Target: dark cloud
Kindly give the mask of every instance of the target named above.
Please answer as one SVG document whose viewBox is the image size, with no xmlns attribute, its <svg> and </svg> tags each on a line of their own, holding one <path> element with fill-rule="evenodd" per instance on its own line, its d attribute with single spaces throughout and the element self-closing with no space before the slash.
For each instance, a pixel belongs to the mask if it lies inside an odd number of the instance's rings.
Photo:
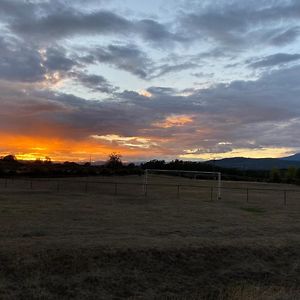
<svg viewBox="0 0 300 300">
<path fill-rule="evenodd" d="M 106 93 L 110 94 L 115 92 L 116 90 L 117 92 L 117 88 L 111 85 L 107 80 L 107 79 L 102 76 L 98 75 L 81 73 L 82 72 L 73 72 L 71 75 L 76 83 L 78 82 L 84 86 L 92 90 L 92 91 Z"/>
<path fill-rule="evenodd" d="M 197 73 L 192 73 L 192 75 L 198 78 L 210 78 L 214 77 L 214 73 L 209 73 L 199 72 L 195 72 Z"/>
<path fill-rule="evenodd" d="M 61 129 L 54 134 L 69 137 L 75 139 L 85 138 L 91 135 L 117 134 L 121 136 L 142 136 L 152 139 L 167 138 L 163 145 L 173 153 L 181 154 L 184 149 L 200 149 L 200 151 L 217 151 L 248 147 L 300 147 L 299 140 L 297 135 L 300 129 L 300 106 L 298 101 L 300 81 L 300 67 L 296 66 L 283 70 L 279 70 L 264 74 L 261 78 L 255 81 L 235 81 L 230 84 L 221 84 L 205 89 L 194 90 L 187 96 L 181 96 L 177 89 L 162 87 L 154 87 L 147 89 L 152 95 L 150 99 L 132 91 L 123 92 L 101 101 L 92 101 L 70 95 L 45 91 L 28 90 L 21 92 L 24 88 L 13 86 L 9 88 L 2 84 L 0 100 L 2 105 L 0 124 L 8 132 L 17 132 L 25 123 L 29 133 L 34 134 L 36 127 L 46 123 L 50 128 Z M 160 128 L 154 124 L 162 124 L 168 116 L 190 116 L 193 121 L 183 126 Z M 98 84 L 102 85 L 108 83 L 101 77 L 84 77 L 78 79 L 93 86 Z"/>
<path fill-rule="evenodd" d="M 140 78 L 145 79 L 152 79 L 157 78 L 170 73 L 180 72 L 180 71 L 197 68 L 199 65 L 191 61 L 177 63 L 159 64 L 154 61 L 148 56 L 146 52 L 142 51 L 138 46 L 133 44 L 117 45 L 112 44 L 106 47 L 98 48 L 85 49 L 88 54 L 78 59 L 87 64 L 103 63 L 108 64 L 121 70 L 124 70 Z"/>
<path fill-rule="evenodd" d="M 64 48 L 60 47 L 51 47 L 39 50 L 31 48 L 31 45 L 16 39 L 10 38 L 0 38 L 0 50 L 1 54 L 0 59 L 0 78 L 7 81 L 24 82 L 36 83 L 51 79 L 51 76 L 55 74 L 55 72 L 59 72 L 61 78 L 69 78 L 77 82 L 94 91 L 99 91 L 105 93 L 112 93 L 118 89 L 112 86 L 103 76 L 85 74 L 81 71 L 75 70 L 81 68 L 82 66 L 78 57 L 69 56 Z"/>
<path fill-rule="evenodd" d="M 271 38 L 270 43 L 276 46 L 279 46 L 288 44 L 294 41 L 299 37 L 300 33 L 300 28 L 299 26 L 297 27 L 293 27 L 280 33 L 276 35 Z"/>
<path fill-rule="evenodd" d="M 278 53 L 276 54 L 270 55 L 259 60 L 251 63 L 248 65 L 252 68 L 261 68 L 277 66 L 283 64 L 285 64 L 291 62 L 296 61 L 300 59 L 300 54 L 292 54 L 282 53 Z"/>
<path fill-rule="evenodd" d="M 2 19 L 2 21 L 13 21 L 19 18 L 21 19 L 22 18 L 26 17 L 33 18 L 34 16 L 35 8 L 35 4 L 28 1 L 5 0 L 1 0 L 0 5 L 0 15 Z"/>
<path fill-rule="evenodd" d="M 102 48 L 92 49 L 89 57 L 95 62 L 103 63 L 107 63 L 118 68 L 129 72 L 141 78 L 147 78 L 150 67 L 151 69 L 152 62 L 144 52 L 140 50 L 137 46 L 133 45 L 110 45 L 106 48 Z"/>
<path fill-rule="evenodd" d="M 58 48 L 51 47 L 47 49 L 46 50 L 44 54 L 44 59 L 43 64 L 48 70 L 55 71 L 59 70 L 62 71 L 69 71 L 76 66 L 79 66 L 78 61 L 77 63 L 76 58 L 69 58 L 66 53 L 65 49 L 61 48 L 62 47 Z"/>
<path fill-rule="evenodd" d="M 27 19 L 19 20 L 10 26 L 13 31 L 30 38 L 33 37 L 40 39 L 58 39 L 75 35 L 90 34 L 125 34 L 131 31 L 132 24 L 125 19 L 109 11 L 104 11 L 94 12 L 88 15 L 75 11 L 70 10 L 66 11 L 58 12 L 55 14 L 38 17 L 34 19 Z"/>
<path fill-rule="evenodd" d="M 193 12 L 183 13 L 181 17 L 181 27 L 185 36 L 188 36 L 192 39 L 213 40 L 233 48 L 239 46 L 248 45 L 254 42 L 263 44 L 267 41 L 261 37 L 269 30 L 268 25 L 279 29 L 276 22 L 280 22 L 284 27 L 286 22 L 291 22 L 299 20 L 300 16 L 300 3 L 297 1 L 264 2 L 258 4 L 257 1 L 248 1 L 246 2 L 234 1 L 230 3 L 226 2 L 220 2 L 224 5 L 210 5 L 205 8 L 195 9 Z M 299 30 L 295 27 L 281 36 L 274 37 L 271 43 L 284 43 L 294 40 L 296 33 Z"/>
<path fill-rule="evenodd" d="M 30 40 L 39 40 L 45 42 L 76 36 L 85 35 L 117 35 L 125 37 L 129 35 L 141 37 L 144 40 L 155 43 L 160 46 L 167 45 L 173 41 L 179 41 L 180 37 L 169 31 L 167 26 L 152 19 L 142 19 L 140 20 L 128 19 L 111 11 L 101 9 L 85 11 L 80 10 L 69 1 L 22 2 L 14 0 L 9 1 L 3 0 L 0 4 L 0 15 L 10 30 L 15 33 Z"/>
<path fill-rule="evenodd" d="M 184 38 L 176 34 L 170 32 L 165 25 L 162 24 L 150 19 L 145 19 L 135 23 L 137 30 L 145 40 L 153 41 L 155 42 L 162 47 L 163 45 L 167 45 L 174 41 L 184 41 Z"/>
<path fill-rule="evenodd" d="M 45 73 L 45 71 L 41 64 L 42 63 L 41 58 L 39 52 L 34 50 L 26 44 L 22 43 L 15 39 L 9 38 L 0 37 L 0 79 L 3 79 L 15 81 L 24 81 L 31 82 L 38 81 L 42 80 Z"/>
<path fill-rule="evenodd" d="M 186 62 L 177 64 L 172 65 L 168 64 L 161 65 L 153 69 L 152 72 L 154 74 L 150 75 L 151 80 L 152 79 L 155 78 L 160 77 L 167 74 L 172 73 L 180 72 L 185 70 L 192 69 L 199 67 L 199 65 L 195 63 L 191 62 Z"/>
</svg>

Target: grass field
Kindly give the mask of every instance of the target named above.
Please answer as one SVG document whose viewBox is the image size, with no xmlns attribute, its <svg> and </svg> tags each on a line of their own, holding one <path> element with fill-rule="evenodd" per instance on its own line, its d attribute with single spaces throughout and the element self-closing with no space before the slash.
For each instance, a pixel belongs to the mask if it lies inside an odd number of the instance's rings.
<svg viewBox="0 0 300 300">
<path fill-rule="evenodd" d="M 153 178 L 150 183 L 170 186 L 149 185 L 145 198 L 143 186 L 132 183 L 142 183 L 142 177 L 129 176 L 117 178 L 72 178 L 47 181 L 29 180 L 0 181 L 0 299 L 300 299 L 300 188 L 295 186 L 275 184 L 223 182 L 222 200 L 217 201 L 214 193 L 212 199 L 210 186 L 214 182 L 164 177 Z M 284 197 L 283 190 L 287 190 L 287 206 L 283 203 Z M 248 203 L 246 196 L 246 188 L 250 189 Z M 116 191 L 114 182 L 119 184 Z M 180 187 L 179 195 L 177 188 L 178 183 Z M 252 189 L 267 189 L 262 191 Z"/>
</svg>

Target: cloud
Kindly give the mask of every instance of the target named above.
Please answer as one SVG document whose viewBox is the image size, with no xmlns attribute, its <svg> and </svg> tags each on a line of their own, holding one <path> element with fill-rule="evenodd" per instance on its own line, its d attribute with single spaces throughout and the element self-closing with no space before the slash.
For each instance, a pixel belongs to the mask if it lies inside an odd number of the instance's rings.
<svg viewBox="0 0 300 300">
<path fill-rule="evenodd" d="M 66 53 L 66 50 L 61 47 L 50 47 L 40 52 L 43 60 L 43 64 L 48 70 L 52 71 L 56 71 L 58 70 L 67 72 L 68 71 L 69 71 L 76 66 L 80 66 L 79 65 L 75 58 L 69 58 Z"/>
<path fill-rule="evenodd" d="M 0 101 L 2 105 L 0 121 L 1 131 L 12 134 L 20 134 L 26 127 L 26 134 L 33 137 L 44 135 L 54 136 L 61 139 L 84 141 L 92 136 L 107 137 L 115 136 L 116 148 L 123 147 L 146 149 L 146 141 L 150 141 L 148 151 L 155 149 L 156 156 L 168 154 L 174 157 L 186 154 L 184 150 L 199 149 L 203 153 L 228 151 L 232 149 L 254 149 L 270 147 L 289 147 L 300 148 L 299 140 L 297 136 L 300 129 L 300 107 L 298 99 L 300 82 L 300 66 L 294 66 L 289 68 L 266 73 L 256 81 L 235 81 L 229 84 L 218 84 L 209 88 L 195 90 L 185 97 L 177 89 L 162 87 L 154 87 L 147 89 L 151 95 L 151 99 L 132 91 L 122 92 L 101 101 L 92 101 L 66 94 L 49 91 L 38 91 L 34 89 L 11 85 L 7 87 L 6 83 L 2 83 Z M 96 79 L 102 82 L 100 77 Z"/>
<path fill-rule="evenodd" d="M 113 93 L 118 90 L 117 89 L 117 88 L 113 86 L 102 76 L 101 75 L 87 74 L 79 72 L 73 72 L 71 75 L 74 79 L 76 83 L 78 82 L 84 86 L 92 90 L 92 91 L 105 93 L 109 94 Z"/>
<path fill-rule="evenodd" d="M 167 26 L 152 19 L 139 19 L 141 20 L 128 19 L 111 11 L 101 9 L 93 10 L 81 10 L 70 1 L 65 2 L 61 1 L 29 2 L 24 2 L 20 3 L 15 0 L 9 1 L 3 0 L 0 5 L 2 20 L 12 32 L 31 40 L 39 40 L 47 43 L 61 39 L 83 35 L 99 35 L 138 36 L 144 40 L 161 46 L 181 39 L 175 34 L 170 32 Z"/>
<path fill-rule="evenodd" d="M 0 50 L 1 54 L 0 59 L 0 79 L 24 82 L 40 82 L 52 76 L 56 72 L 65 73 L 80 65 L 75 58 L 68 57 L 65 49 L 61 47 L 53 47 L 37 49 L 29 43 L 27 43 L 18 39 L 10 37 L 0 37 Z"/>
<path fill-rule="evenodd" d="M 251 63 L 248 65 L 252 68 L 257 69 L 255 68 L 260 68 L 271 67 L 280 65 L 296 61 L 300 59 L 300 54 L 292 54 L 282 53 L 278 53 L 276 54 L 270 55 L 259 60 Z"/>
<path fill-rule="evenodd" d="M 181 15 L 180 24 L 183 34 L 191 39 L 198 39 L 212 41 L 231 47 L 232 49 L 255 43 L 265 44 L 266 40 L 264 37 L 266 32 L 271 28 L 276 28 L 277 32 L 283 29 L 277 25 L 285 26 L 289 21 L 291 25 L 300 18 L 300 5 L 298 1 L 283 1 L 271 2 L 262 1 L 260 4 L 255 1 L 249 1 L 245 2 L 235 1 L 229 2 L 221 1 L 216 4 L 204 6 L 200 5 L 193 6 L 193 12 L 185 12 Z M 298 31 L 297 26 L 287 31 L 281 33 L 281 36 L 274 37 L 271 43 L 283 44 L 294 41 Z"/>
<path fill-rule="evenodd" d="M 300 129 L 299 81 L 300 70 L 297 43 L 299 32 L 300 5 L 298 1 L 218 1 L 213 3 L 194 1 L 194 6 L 188 3 L 178 11 L 173 3 L 173 19 L 162 15 L 150 18 L 121 14 L 119 10 L 110 11 L 104 8 L 105 1 L 87 1 L 83 8 L 81 1 L 31 1 L 1 0 L 0 5 L 0 104 L 0 137 L 6 136 L 1 148 L 10 135 L 19 137 L 25 133 L 33 146 L 34 140 L 47 136 L 58 139 L 61 146 L 66 140 L 80 151 L 80 143 L 88 150 L 87 140 L 96 152 L 102 147 L 112 150 L 112 145 L 125 151 L 127 146 L 136 155 L 150 154 L 177 156 L 216 152 L 220 153 L 243 149 L 283 148 L 287 147 L 300 148 L 297 133 Z M 117 73 L 100 67 L 104 64 L 132 74 L 141 80 L 113 77 Z M 195 88 L 191 75 L 198 77 L 213 77 L 211 85 L 205 84 L 206 88 Z M 75 85 L 87 88 L 91 91 L 103 93 L 98 101 L 85 99 L 86 89 L 72 89 Z M 168 74 L 179 73 L 175 80 Z M 124 92 L 114 85 L 125 86 Z M 63 88 L 54 83 L 61 82 Z M 67 153 L 68 147 L 61 152 Z M 96 92 L 92 98 L 98 97 Z"/>
<path fill-rule="evenodd" d="M 192 69 L 199 67 L 199 65 L 191 62 L 183 62 L 185 63 L 173 64 L 175 65 L 168 64 L 160 65 L 154 68 L 152 71 L 153 74 L 151 75 L 150 76 L 151 79 L 160 77 L 167 74 L 172 73 L 180 72 L 185 70 Z"/>
<path fill-rule="evenodd" d="M 86 74 L 82 71 L 78 71 L 83 65 L 77 57 L 68 55 L 66 51 L 63 47 L 55 46 L 38 49 L 33 49 L 29 44 L 13 38 L 2 38 L 0 40 L 0 50 L 1 54 L 0 59 L 0 79 L 4 80 L 17 82 L 38 83 L 48 82 L 51 84 L 67 78 L 72 79 L 76 82 L 81 84 L 94 91 L 99 91 L 105 93 L 112 93 L 118 89 L 112 86 L 103 76 L 90 74 Z"/>
<path fill-rule="evenodd" d="M 272 38 L 270 41 L 270 43 L 276 46 L 279 46 L 288 44 L 293 42 L 299 37 L 300 31 L 300 27 L 298 26 L 290 28 L 289 29 L 279 33 L 272 37 Z"/>
<path fill-rule="evenodd" d="M 42 80 L 45 73 L 45 71 L 41 65 L 42 61 L 40 55 L 37 51 L 32 50 L 29 46 L 23 43 L 19 43 L 16 39 L 11 39 L 0 37 L 0 79 L 5 79 L 15 81 L 25 81 L 30 82 Z"/>
<path fill-rule="evenodd" d="M 142 51 L 135 45 L 130 44 L 128 45 L 110 45 L 106 48 L 98 48 L 90 50 L 89 56 L 92 61 L 96 63 L 106 63 L 110 65 L 114 66 L 119 69 L 127 71 L 141 78 L 146 78 L 153 62 L 148 58 L 147 54 Z"/>
</svg>

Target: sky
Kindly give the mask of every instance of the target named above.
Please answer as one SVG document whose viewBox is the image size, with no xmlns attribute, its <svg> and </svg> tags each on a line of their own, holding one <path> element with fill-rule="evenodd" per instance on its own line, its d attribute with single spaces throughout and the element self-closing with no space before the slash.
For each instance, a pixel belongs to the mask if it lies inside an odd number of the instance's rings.
<svg viewBox="0 0 300 300">
<path fill-rule="evenodd" d="M 96 161 L 106 159 L 111 152 L 120 153 L 124 161 L 142 161 L 152 159 L 162 159 L 205 160 L 239 156 L 250 157 L 277 157 L 286 156 L 300 151 L 300 0 L 218 0 L 214 1 L 172 0 L 50 0 L 0 0 L 0 156 L 14 154 L 20 159 L 34 159 L 48 156 L 57 161 Z"/>
</svg>

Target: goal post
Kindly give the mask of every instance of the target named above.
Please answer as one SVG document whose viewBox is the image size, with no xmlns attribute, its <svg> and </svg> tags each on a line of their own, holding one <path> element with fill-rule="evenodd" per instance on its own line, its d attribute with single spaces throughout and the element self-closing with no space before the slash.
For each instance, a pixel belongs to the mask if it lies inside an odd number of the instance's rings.
<svg viewBox="0 0 300 300">
<path fill-rule="evenodd" d="M 159 174 L 166 175 L 170 174 L 175 177 L 179 176 L 183 177 L 197 180 L 200 176 L 200 178 L 204 176 L 209 177 L 212 179 L 216 180 L 216 184 L 217 198 L 219 200 L 221 199 L 222 181 L 222 177 L 221 172 L 209 172 L 197 171 L 175 170 L 171 170 L 151 169 L 146 169 L 144 175 L 144 192 L 147 193 L 147 186 L 149 183 L 149 178 L 150 174 Z M 178 184 L 174 184 L 174 186 L 179 184 L 177 183 Z M 178 175 L 175 174 L 177 173 Z"/>
</svg>

